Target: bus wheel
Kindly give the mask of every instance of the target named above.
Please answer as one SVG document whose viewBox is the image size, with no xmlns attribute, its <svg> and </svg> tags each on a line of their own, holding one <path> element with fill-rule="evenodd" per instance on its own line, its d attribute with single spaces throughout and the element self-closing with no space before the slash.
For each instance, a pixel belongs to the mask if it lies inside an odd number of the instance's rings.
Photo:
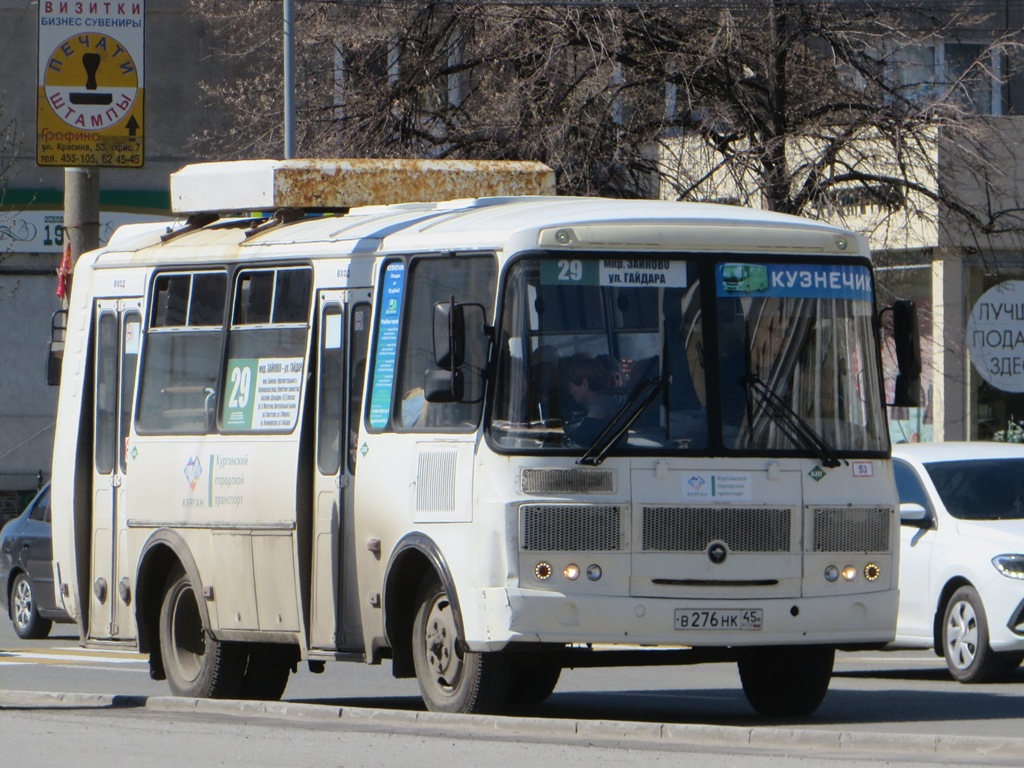
<svg viewBox="0 0 1024 768">
<path fill-rule="evenodd" d="M 159 625 L 159 638 L 165 673 L 172 692 L 176 695 L 197 698 L 229 698 L 237 695 L 241 685 L 246 663 L 245 646 L 215 640 L 204 625 L 193 585 L 187 574 L 179 572 L 169 578 L 161 609 Z"/>
<path fill-rule="evenodd" d="M 428 578 L 422 584 L 417 599 L 418 609 L 414 621 L 412 641 L 414 666 L 424 702 L 429 710 L 456 713 L 493 713 L 505 703 L 509 687 L 509 661 L 499 653 L 474 653 L 465 650 L 457 634 L 456 622 L 448 595 L 436 578 Z"/>
<path fill-rule="evenodd" d="M 507 702 L 510 706 L 525 706 L 539 704 L 549 698 L 554 691 L 559 680 L 562 669 L 558 664 L 544 663 L 532 664 L 520 662 L 514 666 Z"/>
<path fill-rule="evenodd" d="M 248 661 L 240 693 L 240 698 L 253 700 L 276 701 L 282 697 L 288 682 L 292 666 L 293 651 L 291 647 L 277 644 L 255 643 L 249 646 Z"/>
<path fill-rule="evenodd" d="M 758 647 L 747 651 L 739 658 L 738 668 L 744 692 L 749 703 L 760 714 L 771 717 L 798 717 L 811 715 L 823 700 L 830 682 L 834 660 L 834 648 L 823 646 Z"/>
</svg>

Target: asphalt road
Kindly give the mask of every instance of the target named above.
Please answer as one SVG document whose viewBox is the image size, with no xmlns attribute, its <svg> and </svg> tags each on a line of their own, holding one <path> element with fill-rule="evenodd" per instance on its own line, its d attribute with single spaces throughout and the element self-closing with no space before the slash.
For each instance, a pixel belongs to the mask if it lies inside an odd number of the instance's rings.
<svg viewBox="0 0 1024 768">
<path fill-rule="evenodd" d="M 950 680 L 942 660 L 925 653 L 871 653 L 839 654 L 831 690 L 815 716 L 797 721 L 768 721 L 756 715 L 745 701 L 734 665 L 566 670 L 554 695 L 544 704 L 515 712 L 508 718 L 471 718 L 433 715 L 424 711 L 414 680 L 394 680 L 387 664 L 378 667 L 338 662 L 316 676 L 303 667 L 291 679 L 282 704 L 262 705 L 172 699 L 165 683 L 150 681 L 144 659 L 116 650 L 82 650 L 67 626 L 56 626 L 49 640 L 20 641 L 7 622 L 0 619 L 0 707 L 12 714 L 34 713 L 21 728 L 36 729 L 53 716 L 65 722 L 72 711 L 85 733 L 111 727 L 108 718 L 139 720 L 142 733 L 150 722 L 157 738 L 160 722 L 199 720 L 224 729 L 251 727 L 255 717 L 271 728 L 310 727 L 397 734 L 413 740 L 424 737 L 476 742 L 498 736 L 499 742 L 570 746 L 584 737 L 588 747 L 674 752 L 684 748 L 729 755 L 786 754 L 805 759 L 829 753 L 831 766 L 838 759 L 884 759 L 908 763 L 927 755 L 927 761 L 1018 765 L 1024 745 L 1024 669 L 1019 669 L 1003 683 L 968 687 Z"/>
</svg>

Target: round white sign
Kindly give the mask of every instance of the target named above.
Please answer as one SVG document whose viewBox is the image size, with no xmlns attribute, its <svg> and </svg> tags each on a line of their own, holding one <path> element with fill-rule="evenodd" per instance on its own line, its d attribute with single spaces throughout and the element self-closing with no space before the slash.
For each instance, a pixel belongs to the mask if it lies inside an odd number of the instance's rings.
<svg viewBox="0 0 1024 768">
<path fill-rule="evenodd" d="M 975 368 L 987 382 L 998 390 L 1015 393 L 1024 392 L 1024 281 L 1006 281 L 986 291 L 974 306 L 968 319 L 967 342 L 971 360 Z"/>
</svg>

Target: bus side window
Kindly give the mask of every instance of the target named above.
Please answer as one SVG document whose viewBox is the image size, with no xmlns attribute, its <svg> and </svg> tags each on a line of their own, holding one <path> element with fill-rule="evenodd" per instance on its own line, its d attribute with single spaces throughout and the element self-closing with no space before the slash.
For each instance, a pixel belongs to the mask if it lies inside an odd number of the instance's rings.
<svg viewBox="0 0 1024 768">
<path fill-rule="evenodd" d="M 348 414 L 349 436 L 348 453 L 349 471 L 354 474 L 358 455 L 357 443 L 364 391 L 364 383 L 367 361 L 371 311 L 369 303 L 360 303 L 353 308 L 351 314 L 350 333 L 349 410 Z"/>
<path fill-rule="evenodd" d="M 318 440 L 317 462 L 320 473 L 326 476 L 336 475 L 341 465 L 342 448 L 341 431 L 343 427 L 342 413 L 344 390 L 344 362 L 345 346 L 343 342 L 343 313 L 340 305 L 330 304 L 324 308 L 320 320 L 320 360 L 319 403 L 317 432 Z"/>
<path fill-rule="evenodd" d="M 310 329 L 309 316 L 312 292 L 312 270 L 307 267 L 281 267 L 277 268 L 243 270 L 237 277 L 231 326 L 229 330 L 224 374 L 225 390 L 221 399 L 220 427 L 225 432 L 291 432 L 297 425 L 300 402 L 305 389 L 305 361 Z"/>
<path fill-rule="evenodd" d="M 211 414 L 218 384 L 223 341 L 227 278 L 223 271 L 188 274 L 160 273 L 154 280 L 152 307 L 140 377 L 140 392 L 136 426 L 139 433 L 176 434 L 204 434 L 213 428 Z"/>
<path fill-rule="evenodd" d="M 407 288 L 409 292 L 398 374 L 400 385 L 397 390 L 401 394 L 392 418 L 396 428 L 403 431 L 470 431 L 478 424 L 482 407 L 481 402 L 463 403 L 426 403 L 423 398 L 426 370 L 436 368 L 433 343 L 433 317 L 435 304 L 449 301 L 454 297 L 456 302 L 482 304 L 488 317 L 493 306 L 496 277 L 496 266 L 494 256 L 461 255 L 452 257 L 420 258 L 412 262 Z M 471 371 L 468 375 L 481 375 Z"/>
</svg>

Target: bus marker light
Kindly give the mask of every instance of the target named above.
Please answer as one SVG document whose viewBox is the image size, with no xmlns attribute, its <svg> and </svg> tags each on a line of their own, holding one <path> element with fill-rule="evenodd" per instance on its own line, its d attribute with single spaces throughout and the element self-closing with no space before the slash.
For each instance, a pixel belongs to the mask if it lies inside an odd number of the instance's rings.
<svg viewBox="0 0 1024 768">
<path fill-rule="evenodd" d="M 546 562 L 540 562 L 535 566 L 534 571 L 536 578 L 543 580 L 549 579 L 552 573 L 552 568 L 550 564 Z"/>
<path fill-rule="evenodd" d="M 877 580 L 881 573 L 881 567 L 874 563 L 868 563 L 864 569 L 864 575 L 867 581 L 872 581 Z"/>
</svg>

